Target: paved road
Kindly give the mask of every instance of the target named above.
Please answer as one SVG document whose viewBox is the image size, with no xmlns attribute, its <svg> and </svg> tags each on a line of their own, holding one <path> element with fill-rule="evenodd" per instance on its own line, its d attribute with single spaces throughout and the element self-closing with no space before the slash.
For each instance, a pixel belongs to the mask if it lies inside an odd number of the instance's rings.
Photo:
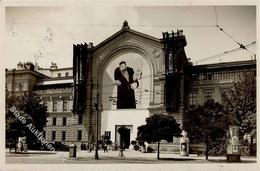
<svg viewBox="0 0 260 171">
<path fill-rule="evenodd" d="M 103 151 L 99 151 L 99 160 L 94 159 L 94 151 L 90 152 L 86 151 L 77 151 L 77 159 L 69 159 L 69 152 L 59 152 L 59 156 L 53 152 L 45 151 L 30 151 L 26 154 L 9 153 L 6 148 L 6 163 L 9 164 L 43 164 L 41 163 L 48 164 L 62 163 L 89 164 L 120 164 L 125 163 L 142 164 L 146 164 L 179 163 L 226 163 L 226 157 L 209 157 L 209 161 L 206 161 L 204 156 L 191 155 L 188 157 L 182 157 L 177 154 L 160 154 L 161 159 L 159 160 L 156 159 L 156 153 L 142 153 L 138 151 L 128 150 L 124 152 L 125 157 L 121 158 L 118 151 L 110 151 L 107 153 L 103 153 Z M 256 162 L 256 157 L 241 157 L 242 163 L 252 163 Z M 63 163 L 59 158 L 60 155 L 64 158 Z"/>
</svg>

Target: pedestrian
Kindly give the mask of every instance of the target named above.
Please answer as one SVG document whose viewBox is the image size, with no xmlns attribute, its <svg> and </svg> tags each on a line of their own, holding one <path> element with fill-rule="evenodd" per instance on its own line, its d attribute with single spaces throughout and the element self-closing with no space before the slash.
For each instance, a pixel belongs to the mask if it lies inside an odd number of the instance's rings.
<svg viewBox="0 0 260 171">
<path fill-rule="evenodd" d="M 81 146 L 81 150 L 84 150 L 84 145 L 82 141 Z"/>
<path fill-rule="evenodd" d="M 123 154 L 124 149 L 120 147 L 119 155 L 122 159 L 123 156 L 125 158 L 124 152 Z"/>
<path fill-rule="evenodd" d="M 92 152 L 92 144 L 90 144 L 89 147 L 89 152 Z"/>
<path fill-rule="evenodd" d="M 21 142 L 21 152 L 25 151 L 24 150 L 24 146 L 22 140 Z"/>
<path fill-rule="evenodd" d="M 88 147 L 90 147 L 89 143 L 87 143 L 86 147 L 86 151 L 87 150 L 91 149 Z"/>
<path fill-rule="evenodd" d="M 104 144 L 103 149 L 105 154 L 106 151 L 108 154 L 107 144 Z"/>
<path fill-rule="evenodd" d="M 114 146 L 114 151 L 117 151 L 118 149 L 117 143 L 115 141 Z"/>
</svg>

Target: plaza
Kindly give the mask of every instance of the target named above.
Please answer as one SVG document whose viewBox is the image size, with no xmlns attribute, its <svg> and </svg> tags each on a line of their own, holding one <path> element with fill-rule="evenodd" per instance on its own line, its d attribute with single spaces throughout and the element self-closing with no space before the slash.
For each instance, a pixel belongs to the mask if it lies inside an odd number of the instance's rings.
<svg viewBox="0 0 260 171">
<path fill-rule="evenodd" d="M 69 159 L 69 152 L 61 152 L 65 159 L 63 162 L 65 164 L 162 164 L 189 163 L 227 163 L 225 156 L 210 156 L 208 161 L 205 160 L 205 156 L 189 155 L 191 156 L 181 156 L 178 154 L 165 154 L 161 153 L 161 159 L 159 160 L 156 159 L 156 153 L 143 153 L 139 151 L 129 150 L 124 151 L 125 158 L 119 157 L 119 151 L 110 151 L 104 154 L 102 150 L 99 151 L 99 160 L 94 159 L 94 151 L 91 152 L 87 151 L 83 151 L 79 150 L 77 153 L 77 159 Z M 47 151 L 41 151 L 29 150 L 27 154 L 15 153 L 9 153 L 8 149 L 6 149 L 6 164 L 60 164 L 62 163 L 55 154 L 55 153 Z M 241 156 L 241 163 L 245 164 L 256 163 L 256 157 Z"/>
</svg>

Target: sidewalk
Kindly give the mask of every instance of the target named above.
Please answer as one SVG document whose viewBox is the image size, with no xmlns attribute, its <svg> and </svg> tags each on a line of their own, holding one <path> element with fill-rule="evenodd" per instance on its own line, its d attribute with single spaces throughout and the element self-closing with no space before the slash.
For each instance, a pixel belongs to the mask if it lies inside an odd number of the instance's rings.
<svg viewBox="0 0 260 171">
<path fill-rule="evenodd" d="M 94 164 L 120 164 L 124 163 L 143 164 L 177 163 L 227 163 L 226 159 L 227 158 L 223 156 L 219 157 L 214 156 L 214 157 L 210 156 L 208 161 L 205 160 L 205 156 L 198 156 L 194 155 L 186 156 L 181 156 L 178 154 L 160 154 L 160 160 L 157 160 L 157 153 L 143 153 L 138 151 L 128 150 L 124 151 L 125 157 L 121 158 L 119 155 L 119 151 L 110 151 L 107 153 L 103 153 L 103 151 L 99 149 L 99 160 L 94 159 L 95 151 L 90 152 L 78 150 L 76 159 L 69 159 L 69 152 L 59 152 L 65 159 L 63 163 Z M 33 150 L 27 151 L 29 152 L 25 154 L 15 153 L 9 153 L 8 148 L 6 151 L 6 163 L 9 164 L 15 163 L 30 164 L 44 163 L 49 164 L 62 163 L 61 161 L 55 153 L 47 151 L 37 151 Z M 241 163 L 252 163 L 256 162 L 256 157 L 241 157 Z"/>
</svg>

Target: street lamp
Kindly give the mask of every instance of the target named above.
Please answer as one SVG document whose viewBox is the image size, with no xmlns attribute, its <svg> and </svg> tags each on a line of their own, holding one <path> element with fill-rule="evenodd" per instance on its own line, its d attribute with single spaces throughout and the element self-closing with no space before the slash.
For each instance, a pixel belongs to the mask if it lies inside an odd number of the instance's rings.
<svg viewBox="0 0 260 171">
<path fill-rule="evenodd" d="M 99 109 L 99 97 L 98 82 L 97 84 L 97 102 L 95 103 L 96 111 L 97 112 L 96 115 L 96 142 L 95 155 L 95 159 L 99 159 L 98 150 L 99 146 L 98 148 L 98 129 L 99 131 L 98 127 L 98 123 Z"/>
</svg>

